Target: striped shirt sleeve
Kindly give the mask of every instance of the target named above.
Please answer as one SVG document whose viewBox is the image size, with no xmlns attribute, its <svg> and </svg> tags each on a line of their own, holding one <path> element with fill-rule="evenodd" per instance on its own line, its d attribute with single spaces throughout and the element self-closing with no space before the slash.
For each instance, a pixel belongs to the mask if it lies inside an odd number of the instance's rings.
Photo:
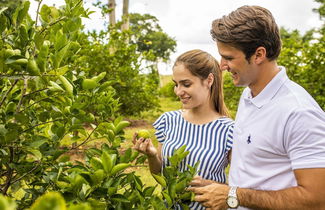
<svg viewBox="0 0 325 210">
<path fill-rule="evenodd" d="M 165 140 L 166 135 L 165 131 L 166 127 L 166 114 L 161 115 L 153 124 L 153 128 L 154 127 L 156 131 L 155 134 L 156 137 L 158 142 L 163 143 Z"/>
<path fill-rule="evenodd" d="M 233 141 L 233 136 L 234 124 L 232 121 L 232 123 L 228 128 L 227 134 L 226 145 L 226 151 L 230 151 L 232 149 Z"/>
</svg>

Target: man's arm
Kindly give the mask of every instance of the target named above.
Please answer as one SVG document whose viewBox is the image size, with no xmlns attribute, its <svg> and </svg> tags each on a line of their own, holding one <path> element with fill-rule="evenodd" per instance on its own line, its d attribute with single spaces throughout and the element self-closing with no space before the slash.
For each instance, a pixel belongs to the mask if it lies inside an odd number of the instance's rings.
<svg viewBox="0 0 325 210">
<path fill-rule="evenodd" d="M 325 209 L 325 168 L 316 168 L 314 169 L 300 169 L 294 170 L 295 178 L 296 176 L 298 186 L 286 189 L 275 191 L 267 191 L 238 188 L 237 191 L 237 196 L 241 206 L 242 206 L 254 209 Z M 213 184 L 203 187 L 193 187 L 189 189 L 196 193 L 195 200 L 202 203 L 205 206 L 213 209 L 226 208 L 226 202 L 227 194 L 230 188 L 226 185 L 220 184 Z"/>
<path fill-rule="evenodd" d="M 263 191 L 247 189 L 237 189 L 237 195 L 241 205 L 251 208 L 268 209 L 325 209 L 325 168 L 320 169 L 302 169 L 294 170 L 294 173 L 297 180 L 298 186 L 282 190 L 276 191 Z"/>
</svg>

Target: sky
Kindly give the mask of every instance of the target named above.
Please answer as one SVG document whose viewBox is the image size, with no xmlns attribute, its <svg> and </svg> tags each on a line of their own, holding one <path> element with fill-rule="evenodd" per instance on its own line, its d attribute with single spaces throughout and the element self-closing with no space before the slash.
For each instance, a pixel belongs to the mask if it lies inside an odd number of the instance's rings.
<svg viewBox="0 0 325 210">
<path fill-rule="evenodd" d="M 284 27 L 290 30 L 298 30 L 303 33 L 312 28 L 319 27 L 322 23 L 317 13 L 312 12 L 312 8 L 318 8 L 319 4 L 311 0 L 220 0 L 134 0 L 130 0 L 129 13 L 137 12 L 143 14 L 148 13 L 157 17 L 164 32 L 177 41 L 177 48 L 176 52 L 172 54 L 170 63 L 166 65 L 164 64 L 159 65 L 159 72 L 162 74 L 171 74 L 171 67 L 177 56 L 186 51 L 193 49 L 200 49 L 208 52 L 219 60 L 220 57 L 217 51 L 216 46 L 210 35 L 210 28 L 213 20 L 229 13 L 239 7 L 245 5 L 258 5 L 266 8 L 271 11 L 279 27 Z M 99 30 L 104 28 L 104 22 L 108 17 L 102 18 L 100 10 L 92 5 L 95 0 L 84 0 L 84 7 L 96 12 L 90 16 L 90 19 L 84 19 L 83 22 L 88 30 Z M 122 0 L 116 0 L 116 18 L 120 19 L 122 11 Z M 44 3 L 50 6 L 54 4 L 57 6 L 64 4 L 64 0 L 43 0 Z M 36 10 L 37 2 L 31 0 L 31 4 L 30 13 Z M 108 2 L 108 0 L 101 0 L 104 2 Z"/>
</svg>

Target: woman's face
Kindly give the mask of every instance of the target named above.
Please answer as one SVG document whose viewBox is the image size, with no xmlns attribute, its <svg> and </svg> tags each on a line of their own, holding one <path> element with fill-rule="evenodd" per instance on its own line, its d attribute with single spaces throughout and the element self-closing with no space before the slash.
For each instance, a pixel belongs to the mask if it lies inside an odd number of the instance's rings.
<svg viewBox="0 0 325 210">
<path fill-rule="evenodd" d="M 210 87 L 207 79 L 202 80 L 198 77 L 193 75 L 183 64 L 176 64 L 173 69 L 173 80 L 175 84 L 174 90 L 175 94 L 179 97 L 183 105 L 183 109 L 193 109 L 201 107 L 209 103 L 210 93 Z"/>
</svg>

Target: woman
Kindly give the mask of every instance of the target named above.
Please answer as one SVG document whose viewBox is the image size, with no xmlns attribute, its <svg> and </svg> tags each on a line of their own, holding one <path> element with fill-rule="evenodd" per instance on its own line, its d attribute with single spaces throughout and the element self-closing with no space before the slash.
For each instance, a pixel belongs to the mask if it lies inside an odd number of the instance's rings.
<svg viewBox="0 0 325 210">
<path fill-rule="evenodd" d="M 168 165 L 167 157 L 172 156 L 174 150 L 186 144 L 186 150 L 190 151 L 189 155 L 186 157 L 180 167 L 181 171 L 187 170 L 186 164 L 193 166 L 199 160 L 198 174 L 201 178 L 226 183 L 226 178 L 225 169 L 228 163 L 228 156 L 230 152 L 232 144 L 233 122 L 228 116 L 228 112 L 223 99 L 222 74 L 217 61 L 209 53 L 199 50 L 191 50 L 179 56 L 176 61 L 173 67 L 173 80 L 175 84 L 174 90 L 182 103 L 183 109 L 175 111 L 166 112 L 159 117 L 153 125 L 156 130 L 155 134 L 159 142 L 157 150 L 153 145 L 150 139 L 136 138 L 136 133 L 133 140 L 135 149 L 147 155 L 150 169 L 152 173 L 160 173 L 163 168 Z M 190 204 L 190 209 L 204 209 L 199 203 L 195 202 Z"/>
</svg>

